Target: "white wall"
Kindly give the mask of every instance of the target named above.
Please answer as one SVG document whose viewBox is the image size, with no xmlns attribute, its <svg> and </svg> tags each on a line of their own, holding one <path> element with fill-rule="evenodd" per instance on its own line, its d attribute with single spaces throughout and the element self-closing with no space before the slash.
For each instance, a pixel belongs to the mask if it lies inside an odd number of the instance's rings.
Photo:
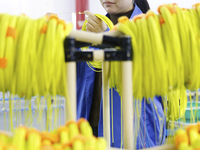
<svg viewBox="0 0 200 150">
<path fill-rule="evenodd" d="M 59 18 L 63 19 L 67 21 L 71 21 L 72 19 L 72 12 L 75 12 L 75 0 L 0 0 L 0 13 L 6 13 L 18 15 L 22 13 L 23 13 L 31 17 L 32 18 L 38 18 L 43 16 L 48 12 L 50 12 L 58 14 Z"/>
</svg>

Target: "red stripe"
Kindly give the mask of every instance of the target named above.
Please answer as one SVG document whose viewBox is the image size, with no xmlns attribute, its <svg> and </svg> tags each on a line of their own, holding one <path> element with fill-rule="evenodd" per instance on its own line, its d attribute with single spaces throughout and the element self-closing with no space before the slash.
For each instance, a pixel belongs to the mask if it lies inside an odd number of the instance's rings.
<svg viewBox="0 0 200 150">
<path fill-rule="evenodd" d="M 85 10 L 89 10 L 89 5 L 88 0 L 76 0 L 76 12 L 84 12 Z M 82 28 L 83 23 L 85 19 L 85 15 L 83 14 L 76 14 L 76 29 L 79 30 Z"/>
</svg>

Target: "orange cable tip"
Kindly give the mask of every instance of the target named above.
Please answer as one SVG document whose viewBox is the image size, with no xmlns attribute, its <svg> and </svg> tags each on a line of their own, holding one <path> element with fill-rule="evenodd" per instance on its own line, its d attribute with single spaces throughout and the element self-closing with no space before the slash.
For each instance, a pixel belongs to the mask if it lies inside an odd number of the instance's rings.
<svg viewBox="0 0 200 150">
<path fill-rule="evenodd" d="M 190 131 L 193 130 L 197 132 L 198 132 L 198 126 L 196 125 L 190 125 L 186 127 L 185 130 L 187 131 L 188 135 Z"/>
<path fill-rule="evenodd" d="M 197 3 L 192 6 L 200 6 L 200 3 Z"/>
<path fill-rule="evenodd" d="M 118 18 L 118 22 L 120 23 L 124 23 L 123 24 L 128 21 L 129 21 L 129 18 L 126 16 L 122 16 Z"/>
<path fill-rule="evenodd" d="M 68 126 L 73 123 L 75 124 L 77 123 L 73 120 L 69 121 L 66 123 L 66 126 Z"/>
<path fill-rule="evenodd" d="M 198 131 L 200 134 L 200 122 L 198 123 L 197 124 Z"/>
<path fill-rule="evenodd" d="M 62 24 L 63 26 L 63 30 L 67 29 L 66 28 L 66 22 L 64 21 L 65 20 L 59 19 L 57 23 L 58 24 Z"/>
<path fill-rule="evenodd" d="M 179 149 L 179 145 L 182 143 L 186 143 L 189 144 L 189 139 L 187 135 L 188 134 L 184 135 L 176 135 L 174 138 L 174 143 L 177 149 Z"/>
<path fill-rule="evenodd" d="M 82 122 L 86 122 L 88 121 L 84 118 L 80 118 L 77 123 L 78 125 L 79 126 Z"/>
<path fill-rule="evenodd" d="M 173 14 L 177 12 L 177 7 L 173 6 L 172 7 L 168 7 L 168 8 L 172 15 Z"/>
<path fill-rule="evenodd" d="M 156 15 L 152 12 L 148 12 L 148 14 L 147 12 L 145 17 L 147 20 L 150 16 L 154 17 Z"/>
<path fill-rule="evenodd" d="M 196 9 L 197 9 L 198 6 L 200 6 L 200 3 L 197 3 L 191 6 Z"/>
<path fill-rule="evenodd" d="M 114 31 L 118 30 L 117 29 L 117 24 L 115 25 L 114 26 L 109 32 Z"/>
<path fill-rule="evenodd" d="M 136 15 L 133 19 L 135 21 L 139 20 L 137 19 L 141 19 L 141 18 L 146 16 L 146 14 L 138 14 L 140 15 Z"/>
<path fill-rule="evenodd" d="M 9 36 L 14 38 L 15 40 L 16 34 L 16 29 L 12 27 L 8 26 L 6 36 L 9 37 Z"/>
<path fill-rule="evenodd" d="M 45 34 L 47 30 L 47 25 L 45 25 L 47 24 L 43 25 L 40 31 L 40 34 Z"/>
<path fill-rule="evenodd" d="M 30 134 L 33 133 L 38 133 L 36 134 L 40 135 L 40 131 L 34 128 L 29 129 L 27 130 L 26 139 L 27 139 Z"/>
<path fill-rule="evenodd" d="M 168 7 L 167 4 L 162 4 L 164 5 L 160 5 L 158 8 L 159 15 L 160 13 L 161 15 L 161 11 L 160 11 L 162 7 Z"/>
<path fill-rule="evenodd" d="M 72 147 L 72 142 L 69 142 L 65 144 L 64 143 L 63 148 Z"/>
<path fill-rule="evenodd" d="M 58 22 L 59 19 L 57 15 L 55 14 L 51 14 L 49 18 L 51 20 L 52 19 L 56 19 Z"/>
<path fill-rule="evenodd" d="M 40 133 L 42 140 L 43 141 L 44 140 L 48 140 L 52 142 L 50 143 L 55 143 L 59 141 L 59 138 L 57 134 L 53 133 L 45 132 L 41 132 L 43 133 Z"/>
<path fill-rule="evenodd" d="M 58 133 L 59 134 L 64 131 L 67 132 L 69 132 L 69 130 L 67 126 L 60 126 L 57 131 Z"/>
<path fill-rule="evenodd" d="M 163 17 L 161 16 L 159 19 L 161 25 L 165 23 L 165 21 Z"/>
<path fill-rule="evenodd" d="M 7 59 L 5 58 L 0 58 L 0 68 L 6 68 L 7 64 Z"/>
</svg>

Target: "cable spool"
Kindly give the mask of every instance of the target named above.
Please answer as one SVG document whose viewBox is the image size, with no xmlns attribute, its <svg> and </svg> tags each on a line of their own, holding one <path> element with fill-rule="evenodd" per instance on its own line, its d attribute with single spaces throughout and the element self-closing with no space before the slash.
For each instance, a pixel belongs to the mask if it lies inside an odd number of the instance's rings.
<svg viewBox="0 0 200 150">
<path fill-rule="evenodd" d="M 102 61 L 87 61 L 87 65 L 94 71 L 97 72 L 101 72 L 102 66 Z M 105 22 L 109 29 L 111 30 L 114 26 L 110 19 L 106 16 L 98 14 L 93 14 L 100 19 Z M 86 23 L 89 21 L 85 20 L 81 30 L 84 31 L 86 31 Z M 87 47 L 83 47 L 85 48 L 80 48 L 83 50 L 89 48 Z"/>
</svg>

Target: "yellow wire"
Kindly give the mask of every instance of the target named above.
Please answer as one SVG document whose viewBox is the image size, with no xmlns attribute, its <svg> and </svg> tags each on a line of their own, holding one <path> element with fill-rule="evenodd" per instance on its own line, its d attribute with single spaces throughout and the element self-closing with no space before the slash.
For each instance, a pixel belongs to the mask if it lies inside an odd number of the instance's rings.
<svg viewBox="0 0 200 150">
<path fill-rule="evenodd" d="M 90 61 L 88 62 L 87 60 L 87 64 L 90 68 L 92 70 L 96 72 L 100 72 L 102 71 L 97 69 L 102 69 L 102 61 Z M 110 19 L 106 16 L 98 14 L 96 14 L 94 15 L 100 19 L 105 22 L 109 29 L 111 30 L 114 26 Z M 82 27 L 82 31 L 86 31 L 86 26 L 87 20 L 85 20 Z M 80 48 L 83 50 L 87 48 L 88 47 L 83 47 L 85 48 Z"/>
<path fill-rule="evenodd" d="M 0 84 L 0 90 L 3 91 L 4 96 L 6 91 L 10 91 L 9 105 L 10 113 L 10 125 L 11 131 L 13 128 L 13 98 L 17 95 L 25 100 L 25 107 L 28 103 L 29 111 L 25 118 L 25 125 L 29 120 L 32 125 L 32 117 L 33 117 L 31 105 L 32 105 L 31 100 L 32 96 L 39 96 L 39 98 L 36 98 L 36 105 L 38 109 L 39 115 L 39 121 L 43 121 L 42 118 L 43 111 L 40 107 L 41 102 L 40 97 L 45 96 L 47 100 L 47 112 L 48 110 L 47 128 L 52 126 L 50 120 L 52 116 L 51 96 L 56 97 L 58 94 L 66 97 L 66 101 L 70 108 L 69 100 L 66 86 L 64 81 L 66 77 L 65 67 L 64 52 L 64 48 L 63 44 L 64 40 L 68 35 L 72 29 L 72 23 L 66 24 L 62 19 L 62 21 L 53 16 L 49 20 L 45 17 L 34 20 L 26 16 L 13 16 L 6 14 L 1 14 L 0 19 L 1 33 L 0 38 L 2 43 L 0 45 L 0 58 L 5 58 L 7 61 L 7 65 L 4 69 L 0 68 L 0 74 L 2 82 Z M 7 31 L 8 29 L 12 30 L 16 33 L 15 37 L 10 36 L 10 35 L 6 37 Z M 21 109 L 21 100 L 16 101 L 19 105 L 18 109 Z M 5 106 L 5 97 L 4 99 L 4 108 Z M 21 117 L 21 112 L 18 116 Z M 57 119 L 55 115 L 55 122 Z M 35 113 L 35 117 L 37 113 Z M 18 120 L 16 123 L 18 124 Z"/>
</svg>

